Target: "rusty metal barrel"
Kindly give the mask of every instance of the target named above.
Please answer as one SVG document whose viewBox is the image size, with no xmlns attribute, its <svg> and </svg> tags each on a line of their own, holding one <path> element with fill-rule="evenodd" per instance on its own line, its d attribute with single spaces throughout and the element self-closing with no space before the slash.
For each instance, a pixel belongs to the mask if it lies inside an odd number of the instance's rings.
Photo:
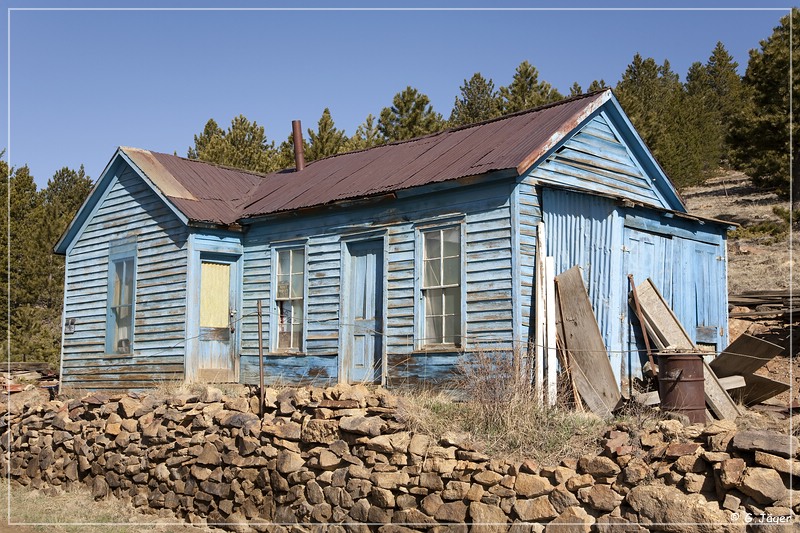
<svg viewBox="0 0 800 533">
<path fill-rule="evenodd" d="M 697 353 L 661 353 L 659 357 L 659 369 L 658 373 L 659 385 L 659 393 L 662 409 L 668 411 L 687 416 L 691 423 L 705 423 L 704 367 L 702 355 Z"/>
</svg>

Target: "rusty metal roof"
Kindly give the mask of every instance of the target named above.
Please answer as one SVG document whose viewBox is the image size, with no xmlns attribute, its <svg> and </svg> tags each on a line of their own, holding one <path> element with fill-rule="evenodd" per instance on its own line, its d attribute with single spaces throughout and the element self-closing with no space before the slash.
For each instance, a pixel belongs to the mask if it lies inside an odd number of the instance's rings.
<svg viewBox="0 0 800 533">
<path fill-rule="evenodd" d="M 192 221 L 220 224 L 230 224 L 241 218 L 240 205 L 266 176 L 176 156 L 128 147 L 120 147 L 130 159 L 177 208 Z"/>
<path fill-rule="evenodd" d="M 518 173 L 524 172 L 584 119 L 611 97 L 610 91 L 606 90 L 572 98 L 531 110 L 410 140 L 337 155 L 309 163 L 300 173 L 289 170 L 262 175 L 165 154 L 125 148 L 125 152 L 175 206 L 191 220 L 221 224 L 231 224 L 241 219 L 325 205 L 338 201 L 377 196 L 423 185 L 453 180 L 499 170 L 513 169 Z"/>
</svg>

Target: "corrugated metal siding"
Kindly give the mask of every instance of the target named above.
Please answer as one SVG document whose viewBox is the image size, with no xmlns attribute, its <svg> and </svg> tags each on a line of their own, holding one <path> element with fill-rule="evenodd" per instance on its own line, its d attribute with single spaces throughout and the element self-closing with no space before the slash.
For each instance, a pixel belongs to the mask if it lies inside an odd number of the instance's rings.
<svg viewBox="0 0 800 533">
<path fill-rule="evenodd" d="M 396 201 L 390 206 L 354 208 L 347 211 L 298 219 L 277 220 L 255 225 L 246 233 L 244 244 L 244 277 L 241 380 L 250 384 L 258 380 L 256 300 L 263 297 L 266 310 L 270 310 L 271 244 L 307 237 L 308 270 L 307 283 L 307 350 L 304 356 L 265 356 L 267 379 L 271 381 L 333 383 L 338 379 L 339 319 L 342 238 L 365 231 L 386 235 L 387 290 L 385 330 L 389 385 L 437 381 L 449 373 L 458 360 L 458 354 L 428 354 L 415 352 L 416 222 L 451 214 L 465 223 L 466 333 L 470 347 L 496 345 L 499 340 L 509 346 L 513 336 L 510 208 L 509 201 L 512 184 L 508 182 L 456 189 L 445 193 L 434 193 Z M 269 320 L 265 318 L 263 326 L 266 354 L 270 341 Z"/>
<path fill-rule="evenodd" d="M 611 364 L 617 378 L 621 379 L 623 359 L 620 349 L 620 308 L 621 294 L 626 291 L 621 272 L 622 225 L 614 203 L 606 198 L 546 188 L 542 188 L 542 200 L 547 242 L 547 254 L 554 257 L 556 275 L 576 265 L 580 266 L 598 324 L 608 350 Z"/>
<path fill-rule="evenodd" d="M 657 194 L 654 185 L 632 158 L 604 116 L 600 114 L 594 118 L 577 133 L 530 173 L 542 184 L 550 184 L 564 186 L 628 198 L 634 201 L 659 207 L 668 208 Z"/>
<path fill-rule="evenodd" d="M 65 317 L 77 319 L 75 333 L 64 335 L 62 385 L 66 387 L 95 388 L 129 388 L 152 387 L 159 380 L 183 379 L 183 342 L 185 335 L 186 228 L 141 179 L 126 166 L 71 251 L 65 286 Z M 134 355 L 105 355 L 105 347 L 109 241 L 130 236 L 137 236 L 137 268 L 134 336 Z"/>
</svg>

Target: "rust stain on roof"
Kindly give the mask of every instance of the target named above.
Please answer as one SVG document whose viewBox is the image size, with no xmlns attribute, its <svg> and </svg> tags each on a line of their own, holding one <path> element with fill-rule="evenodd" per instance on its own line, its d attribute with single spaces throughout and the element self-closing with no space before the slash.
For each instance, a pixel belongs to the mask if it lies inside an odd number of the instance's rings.
<svg viewBox="0 0 800 533">
<path fill-rule="evenodd" d="M 131 160 L 153 183 L 165 196 L 190 200 L 198 200 L 184 186 L 179 179 L 167 170 L 156 158 L 150 151 L 131 147 L 119 147 Z"/>
<path fill-rule="evenodd" d="M 335 202 L 382 195 L 419 186 L 475 176 L 498 170 L 514 170 L 518 175 L 526 171 L 580 123 L 610 98 L 610 89 L 576 97 L 481 123 L 448 130 L 427 136 L 333 156 L 310 163 L 301 171 L 286 170 L 264 175 L 170 155 L 129 148 L 122 149 L 189 220 L 230 225 L 240 219 L 327 205 Z"/>
</svg>

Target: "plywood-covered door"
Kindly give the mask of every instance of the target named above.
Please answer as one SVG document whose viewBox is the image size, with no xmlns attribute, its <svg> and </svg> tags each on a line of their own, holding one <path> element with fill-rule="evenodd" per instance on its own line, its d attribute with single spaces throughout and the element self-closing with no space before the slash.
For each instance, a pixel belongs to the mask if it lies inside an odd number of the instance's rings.
<svg viewBox="0 0 800 533">
<path fill-rule="evenodd" d="M 342 369 L 349 382 L 379 382 L 382 375 L 383 329 L 383 240 L 347 244 L 345 254 L 345 284 L 346 292 L 343 296 L 344 310 Z"/>
<path fill-rule="evenodd" d="M 197 366 L 197 380 L 207 382 L 229 382 L 235 380 L 235 368 L 234 353 L 236 333 L 236 313 L 235 304 L 237 300 L 236 285 L 236 262 L 204 259 L 201 263 L 200 273 L 199 330 Z"/>
</svg>

